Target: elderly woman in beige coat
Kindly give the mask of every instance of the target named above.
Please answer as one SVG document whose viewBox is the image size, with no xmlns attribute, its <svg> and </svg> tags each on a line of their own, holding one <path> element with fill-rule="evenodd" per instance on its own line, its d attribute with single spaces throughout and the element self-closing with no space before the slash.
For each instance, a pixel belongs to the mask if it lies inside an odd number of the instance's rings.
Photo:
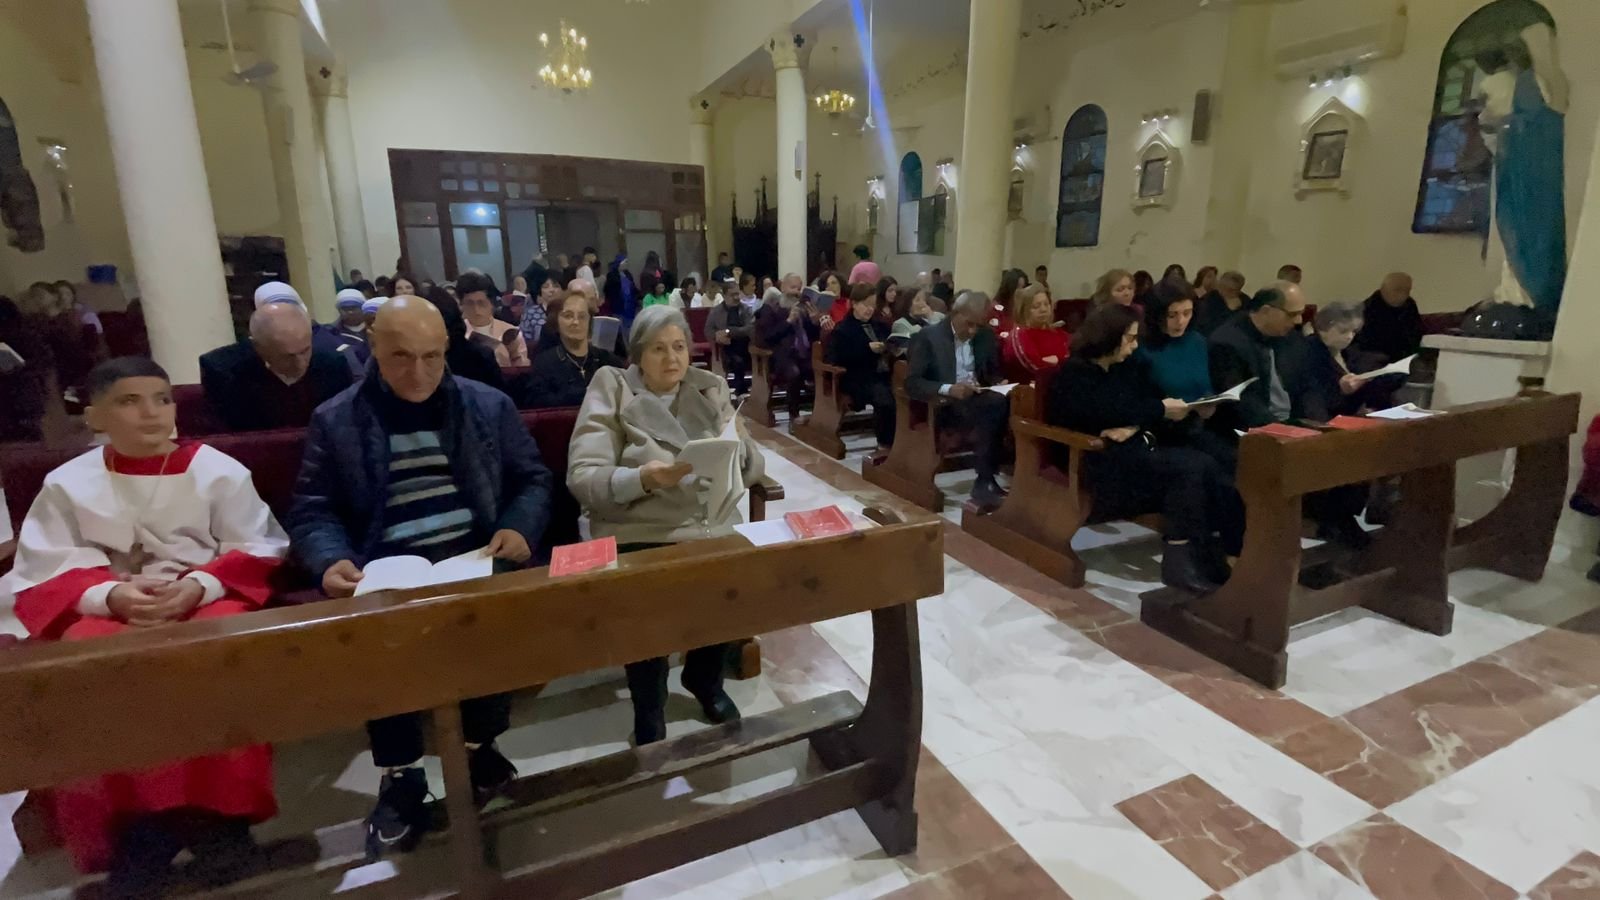
<svg viewBox="0 0 1600 900">
<path fill-rule="evenodd" d="M 604 368 L 595 374 L 581 408 L 569 451 L 568 486 L 588 514 L 593 537 L 615 536 L 621 553 L 727 534 L 741 521 L 736 508 L 724 520 L 710 520 L 705 489 L 692 475 L 692 466 L 677 461 L 678 454 L 692 440 L 717 437 L 736 416 L 725 379 L 690 365 L 691 332 L 682 312 L 669 306 L 647 307 L 635 321 L 629 336 L 629 358 L 635 362 L 626 369 Z M 664 657 L 629 664 L 626 668 L 635 717 L 635 743 L 643 745 L 664 739 L 668 665 Z M 716 724 L 737 719 L 741 714 L 723 689 L 723 672 L 728 646 L 720 644 L 688 651 L 681 681 L 699 701 L 708 720 Z M 744 488 L 756 483 L 764 473 L 764 456 L 741 424 L 737 424 Z"/>
</svg>

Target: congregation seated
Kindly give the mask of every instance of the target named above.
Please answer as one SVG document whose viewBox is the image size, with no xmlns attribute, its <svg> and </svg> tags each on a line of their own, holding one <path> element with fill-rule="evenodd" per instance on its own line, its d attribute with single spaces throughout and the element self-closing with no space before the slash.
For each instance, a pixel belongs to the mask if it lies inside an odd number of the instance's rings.
<svg viewBox="0 0 1600 900">
<path fill-rule="evenodd" d="M 1150 380 L 1148 367 L 1133 356 L 1139 344 L 1139 317 L 1128 307 L 1111 303 L 1094 310 L 1073 338 L 1071 356 L 1051 379 L 1045 405 L 1046 423 L 1103 439 L 1105 449 L 1085 455 L 1086 479 L 1097 519 L 1126 518 L 1160 511 L 1164 523 L 1163 584 L 1192 593 L 1210 592 L 1226 577 L 1226 556 L 1237 556 L 1243 548 L 1243 508 L 1230 474 L 1216 459 L 1202 451 L 1172 441 L 1165 425 L 1184 420 L 1190 413 L 1185 401 L 1167 396 Z M 1064 448 L 1057 448 L 1064 455 L 1057 465 L 1067 470 Z"/>
<path fill-rule="evenodd" d="M 824 328 L 830 328 L 850 317 L 850 294 L 837 274 L 831 271 L 824 271 L 815 280 L 812 291 L 806 293 L 807 298 L 823 316 L 819 323 Z"/>
<path fill-rule="evenodd" d="M 1254 382 L 1244 390 L 1238 403 L 1231 403 L 1213 419 L 1213 425 L 1224 434 L 1231 429 L 1248 430 L 1277 423 L 1311 419 L 1319 410 L 1309 368 L 1314 345 L 1299 332 L 1307 303 L 1301 286 L 1285 279 L 1263 288 L 1244 303 L 1242 315 L 1236 315 L 1211 335 L 1209 359 L 1213 385 L 1231 387 L 1253 378 Z M 1363 546 L 1367 539 L 1356 518 L 1365 506 L 1366 490 L 1362 485 L 1349 485 L 1305 496 L 1305 513 L 1317 522 L 1320 536 L 1351 546 Z"/>
<path fill-rule="evenodd" d="M 1101 276 L 1097 281 L 1095 290 L 1091 296 L 1092 306 L 1096 308 L 1112 304 L 1124 306 L 1131 306 L 1135 304 L 1137 295 L 1134 274 L 1122 269 L 1112 269 Z"/>
<path fill-rule="evenodd" d="M 539 353 L 529 373 L 516 379 L 509 387 L 521 410 L 580 406 L 595 374 L 603 367 L 623 367 L 625 363 L 609 351 L 593 346 L 590 341 L 591 318 L 586 294 L 579 292 L 568 292 L 557 313 L 556 327 L 561 343 Z"/>
<path fill-rule="evenodd" d="M 42 423 L 45 415 L 50 380 L 51 358 L 46 346 L 27 325 L 17 305 L 8 298 L 0 295 L 0 343 L 6 343 L 22 361 L 8 358 L 0 362 L 0 441 L 40 441 L 43 437 Z"/>
<path fill-rule="evenodd" d="M 1022 289 L 1016 293 L 1011 316 L 1013 323 L 1009 336 L 1000 338 L 1006 374 L 1009 381 L 1032 384 L 1041 372 L 1055 369 L 1068 358 L 1070 335 L 1065 329 L 1054 327 L 1055 304 L 1046 287 L 1036 284 Z"/>
<path fill-rule="evenodd" d="M 446 361 L 451 373 L 500 390 L 505 388 L 504 377 L 495 353 L 496 342 L 483 335 L 476 335 L 470 330 L 457 300 L 442 287 L 434 286 L 425 297 L 441 314 L 449 337 Z"/>
<path fill-rule="evenodd" d="M 1031 286 L 1026 274 L 1022 270 L 1013 268 L 1002 273 L 999 289 L 992 299 L 986 324 L 994 330 L 1002 346 L 1009 340 L 1015 324 L 1015 302 L 1019 292 Z"/>
<path fill-rule="evenodd" d="M 359 379 L 364 371 L 370 355 L 366 337 L 367 319 L 364 308 L 368 299 L 362 291 L 352 288 L 347 288 L 340 291 L 336 297 L 337 320 L 332 324 L 318 327 L 320 331 L 332 336 L 337 342 L 332 349 L 344 355 Z"/>
<path fill-rule="evenodd" d="M 249 320 L 249 339 L 207 352 L 198 359 L 202 388 L 213 417 L 231 431 L 252 431 L 305 426 L 318 406 L 351 386 L 355 379 L 346 358 L 335 351 L 313 348 L 312 323 L 303 305 L 296 302 L 269 302 L 258 307 Z"/>
<path fill-rule="evenodd" d="M 684 279 L 676 289 L 675 287 L 669 297 L 669 303 L 675 308 L 680 309 L 701 308 L 709 305 L 707 295 L 701 293 L 697 279 L 691 276 Z"/>
<path fill-rule="evenodd" d="M 845 370 L 840 380 L 840 387 L 854 410 L 872 409 L 878 453 L 884 455 L 893 444 L 896 426 L 896 408 L 888 368 L 888 348 L 889 326 L 879 318 L 880 299 L 872 284 L 856 284 L 851 288 L 851 316 L 833 328 L 826 350 L 826 361 Z"/>
<path fill-rule="evenodd" d="M 545 348 L 543 337 L 546 329 L 555 330 L 549 311 L 569 293 L 555 275 L 545 273 L 544 278 L 533 286 L 537 293 L 524 306 L 519 327 L 531 355 L 536 356 Z"/>
<path fill-rule="evenodd" d="M 811 378 L 811 346 L 821 335 L 815 309 L 802 296 L 804 286 L 800 276 L 791 274 L 783 278 L 782 287 L 769 289 L 755 317 L 756 344 L 772 353 L 771 370 L 774 387 L 781 386 L 786 390 L 786 401 L 791 422 L 799 418 L 804 388 Z"/>
<path fill-rule="evenodd" d="M 1214 394 L 1209 364 L 1209 350 L 1206 338 L 1196 329 L 1194 289 L 1183 283 L 1166 281 L 1156 287 L 1154 303 L 1147 309 L 1137 356 L 1148 368 L 1153 382 L 1164 396 L 1191 402 Z"/>
<path fill-rule="evenodd" d="M 513 326 L 520 327 L 529 303 L 533 299 L 529 294 L 527 278 L 521 274 L 513 276 L 511 289 L 499 297 L 495 314 L 495 318 Z"/>
<path fill-rule="evenodd" d="M 601 314 L 602 307 L 600 294 L 593 281 L 587 278 L 575 278 L 570 281 L 564 293 L 558 292 L 557 296 L 563 297 L 573 292 L 583 293 L 587 298 L 591 321 Z M 535 350 L 536 354 L 559 346 L 561 342 L 559 328 L 549 327 L 547 306 L 547 322 L 543 329 Z M 608 349 L 617 357 L 626 360 L 627 356 L 626 332 L 619 330 L 613 346 Z"/>
<path fill-rule="evenodd" d="M 487 346 L 491 348 L 497 365 L 503 368 L 527 366 L 530 362 L 527 345 L 518 326 L 502 321 L 495 317 L 493 283 L 487 276 L 474 272 L 467 272 L 457 280 L 457 297 L 462 313 L 473 336 L 487 338 Z"/>
<path fill-rule="evenodd" d="M 615 537 L 622 553 L 728 534 L 740 520 L 737 505 L 709 495 L 709 484 L 677 456 L 691 440 L 717 437 L 736 416 L 725 380 L 690 365 L 690 332 L 682 312 L 665 305 L 644 310 L 635 321 L 629 336 L 631 365 L 627 369 L 605 368 L 595 376 L 583 401 L 571 443 L 566 484 L 588 514 L 593 537 Z M 668 665 L 664 657 L 628 663 L 626 671 L 634 712 L 634 741 L 641 746 L 664 739 Z M 723 689 L 723 669 L 729 646 L 721 644 L 687 650 L 682 683 L 699 701 L 708 720 L 717 724 L 739 718 L 739 711 Z M 764 456 L 741 422 L 735 423 L 742 444 L 736 452 L 744 489 L 758 482 L 764 471 Z"/>
<path fill-rule="evenodd" d="M 374 371 L 361 385 L 318 409 L 306 434 L 305 451 L 287 524 L 295 555 L 331 598 L 352 596 L 371 560 L 411 554 L 435 562 L 481 549 L 503 564 L 520 566 L 530 561 L 550 518 L 552 477 L 512 402 L 503 393 L 445 369 L 451 337 L 438 305 L 403 295 L 387 302 L 371 328 Z M 410 849 L 426 826 L 427 781 L 419 764 L 424 753 L 421 715 L 413 712 L 367 723 L 373 763 L 383 770 L 376 806 L 367 822 L 367 850 L 374 857 L 389 849 Z M 499 695 L 466 701 L 460 705 L 475 797 L 487 802 L 515 777 L 515 770 L 493 743 L 509 726 L 510 697 Z"/>
<path fill-rule="evenodd" d="M 705 328 L 705 339 L 718 347 L 722 371 L 731 378 L 733 394 L 741 396 L 748 392 L 751 369 L 750 345 L 755 329 L 755 313 L 742 302 L 738 290 L 728 290 L 724 294 L 718 293 L 719 301 L 707 317 Z"/>
<path fill-rule="evenodd" d="M 1001 460 L 1010 406 L 1005 396 L 981 389 L 1004 382 L 995 333 L 981 324 L 991 308 L 990 298 L 982 292 L 971 291 L 961 294 L 945 321 L 921 329 L 911 340 L 908 357 L 906 391 L 910 399 L 929 403 L 942 396 L 950 401 L 941 423 L 946 427 L 973 431 L 975 439 L 975 468 L 977 476 L 972 495 L 974 503 L 981 508 L 994 508 L 1005 496 L 996 479 Z"/>
<path fill-rule="evenodd" d="M 1246 297 L 1243 292 L 1247 280 L 1240 272 L 1228 271 L 1217 278 L 1215 288 L 1201 296 L 1195 311 L 1193 327 L 1201 336 L 1208 336 L 1239 312 Z"/>
<path fill-rule="evenodd" d="M 99 364 L 88 376 L 86 420 L 109 440 L 60 466 L 47 477 L 20 528 L 13 568 L 0 582 L 0 601 L 7 614 L 0 630 L 38 640 L 83 640 L 174 622 L 220 618 L 260 608 L 270 597 L 269 580 L 288 550 L 288 539 L 253 486 L 250 473 L 234 459 L 202 443 L 170 441 L 176 418 L 166 371 L 147 359 L 127 356 Z M 270 747 L 254 745 L 56 785 L 43 803 L 76 866 L 83 872 L 109 871 L 106 887 L 112 896 L 144 896 L 156 889 L 180 850 L 190 849 L 199 865 L 225 870 L 252 850 L 249 827 L 276 814 Z"/>
<path fill-rule="evenodd" d="M 918 286 L 901 292 L 900 306 L 891 331 L 891 343 L 901 345 L 896 349 L 903 354 L 911 339 L 924 328 L 935 325 L 944 320 L 945 315 L 933 309 L 929 302 L 930 294 L 928 288 Z"/>
<path fill-rule="evenodd" d="M 1315 337 L 1307 342 L 1307 394 L 1304 411 L 1306 420 L 1325 422 L 1342 415 L 1357 415 L 1367 409 L 1382 409 L 1393 405 L 1393 392 L 1404 384 L 1405 375 L 1389 375 L 1368 379 L 1359 376 L 1361 365 L 1353 360 L 1352 342 L 1363 326 L 1362 308 L 1346 304 L 1332 304 L 1318 309 L 1313 322 Z"/>
<path fill-rule="evenodd" d="M 1417 303 L 1411 296 L 1414 281 L 1410 275 L 1396 272 L 1387 276 L 1378 290 L 1365 301 L 1362 308 L 1363 323 L 1352 344 L 1358 352 L 1370 355 L 1372 364 L 1378 367 L 1403 359 L 1418 352 L 1422 347 L 1423 322 Z"/>
</svg>

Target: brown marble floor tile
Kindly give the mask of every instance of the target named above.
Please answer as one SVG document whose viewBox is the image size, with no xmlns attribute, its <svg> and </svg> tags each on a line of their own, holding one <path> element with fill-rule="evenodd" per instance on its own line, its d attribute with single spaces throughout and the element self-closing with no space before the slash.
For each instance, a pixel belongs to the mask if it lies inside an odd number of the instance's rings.
<svg viewBox="0 0 1600 900">
<path fill-rule="evenodd" d="M 1487 657 L 1463 665 L 1351 711 L 1342 717 L 1376 745 L 1393 753 L 1427 776 L 1430 784 L 1511 743 L 1578 705 L 1572 692 L 1554 690 Z"/>
<path fill-rule="evenodd" d="M 1355 825 L 1313 847 L 1315 855 L 1364 888 L 1378 900 L 1514 900 L 1517 892 L 1470 865 L 1460 858 L 1383 815 L 1379 814 Z"/>
<path fill-rule="evenodd" d="M 1018 844 L 1010 843 L 940 874 L 918 880 L 907 886 L 883 896 L 883 900 L 1070 900 L 1069 896 Z"/>
<path fill-rule="evenodd" d="M 1500 650 L 1489 658 L 1526 677 L 1555 689 L 1573 692 L 1572 699 L 1580 703 L 1600 694 L 1600 633 L 1585 633 L 1564 627 L 1550 628 Z"/>
<path fill-rule="evenodd" d="M 1583 852 L 1525 894 L 1528 900 L 1597 900 L 1600 896 L 1600 856 L 1592 852 Z"/>
<path fill-rule="evenodd" d="M 1198 777 L 1190 774 L 1115 804 L 1119 811 L 1213 889 L 1221 890 L 1293 854 L 1299 850 L 1292 842 Z"/>
<path fill-rule="evenodd" d="M 1415 765 L 1375 743 L 1358 729 L 1342 719 L 1329 719 L 1323 722 L 1269 741 L 1281 752 L 1377 808 L 1384 808 L 1431 784 L 1435 779 Z"/>
<path fill-rule="evenodd" d="M 1600 607 L 1589 610 L 1562 623 L 1559 627 L 1564 630 L 1591 635 L 1600 635 Z"/>
</svg>

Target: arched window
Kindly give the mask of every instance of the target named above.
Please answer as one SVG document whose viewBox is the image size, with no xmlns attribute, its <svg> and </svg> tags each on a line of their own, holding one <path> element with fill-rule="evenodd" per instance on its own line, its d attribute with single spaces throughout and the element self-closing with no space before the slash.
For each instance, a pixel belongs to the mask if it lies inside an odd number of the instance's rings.
<svg viewBox="0 0 1600 900">
<path fill-rule="evenodd" d="M 1481 91 L 1486 76 L 1510 63 L 1526 70 L 1530 65 L 1520 33 L 1536 23 L 1555 27 L 1553 16 L 1535 0 L 1496 0 L 1468 17 L 1449 39 L 1442 55 L 1413 225 L 1415 233 L 1480 233 L 1489 227 L 1493 157 L 1479 127 L 1478 116 L 1483 107 Z"/>
<path fill-rule="evenodd" d="M 918 236 L 923 188 L 923 166 L 919 155 L 915 152 L 910 152 L 903 157 L 900 167 L 898 186 L 898 227 L 897 250 L 901 253 L 917 253 L 921 242 Z"/>
<path fill-rule="evenodd" d="M 1104 189 L 1108 125 L 1106 114 L 1099 106 L 1091 104 L 1078 109 L 1068 121 L 1063 135 L 1060 188 L 1057 214 L 1056 247 L 1089 247 L 1098 245 Z"/>
</svg>

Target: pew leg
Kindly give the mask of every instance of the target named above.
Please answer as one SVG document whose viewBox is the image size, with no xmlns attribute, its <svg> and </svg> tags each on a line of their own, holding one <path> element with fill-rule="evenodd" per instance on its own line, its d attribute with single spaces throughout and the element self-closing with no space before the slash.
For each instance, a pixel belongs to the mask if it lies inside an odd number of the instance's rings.
<svg viewBox="0 0 1600 900">
<path fill-rule="evenodd" d="M 1554 537 L 1565 495 L 1570 449 L 1566 439 L 1517 448 L 1515 467 L 1511 489 L 1498 505 L 1481 519 L 1462 527 L 1455 532 L 1449 558 L 1449 571 L 1465 568 L 1483 568 L 1528 581 L 1539 581 L 1543 576 L 1553 545 Z"/>
<path fill-rule="evenodd" d="M 873 611 L 874 638 L 872 671 L 866 703 L 857 722 L 846 730 L 813 736 L 811 743 L 820 760 L 834 770 L 865 760 L 879 761 L 886 770 L 889 788 L 884 795 L 856 809 L 888 855 L 897 856 L 914 851 L 917 844 L 917 817 L 915 809 L 915 786 L 921 743 L 922 696 L 918 623 L 915 603 Z"/>
<path fill-rule="evenodd" d="M 1455 484 L 1454 465 L 1442 465 L 1407 473 L 1401 480 L 1401 502 L 1390 522 L 1382 531 L 1371 551 L 1374 569 L 1394 568 L 1386 590 L 1370 596 L 1362 605 L 1368 609 L 1408 625 L 1440 636 L 1451 632 L 1454 610 L 1448 598 L 1448 555 L 1454 518 Z"/>
<path fill-rule="evenodd" d="M 731 643 L 726 667 L 728 676 L 736 680 L 747 680 L 759 677 L 762 671 L 762 656 L 759 638 L 748 638 Z"/>
<path fill-rule="evenodd" d="M 432 710 L 436 750 L 442 762 L 446 794 L 444 802 L 450 824 L 448 837 L 451 855 L 457 872 L 457 896 L 471 900 L 490 897 L 496 878 L 488 866 L 484 841 L 471 783 L 461 712 L 458 704 L 450 703 Z"/>
</svg>

